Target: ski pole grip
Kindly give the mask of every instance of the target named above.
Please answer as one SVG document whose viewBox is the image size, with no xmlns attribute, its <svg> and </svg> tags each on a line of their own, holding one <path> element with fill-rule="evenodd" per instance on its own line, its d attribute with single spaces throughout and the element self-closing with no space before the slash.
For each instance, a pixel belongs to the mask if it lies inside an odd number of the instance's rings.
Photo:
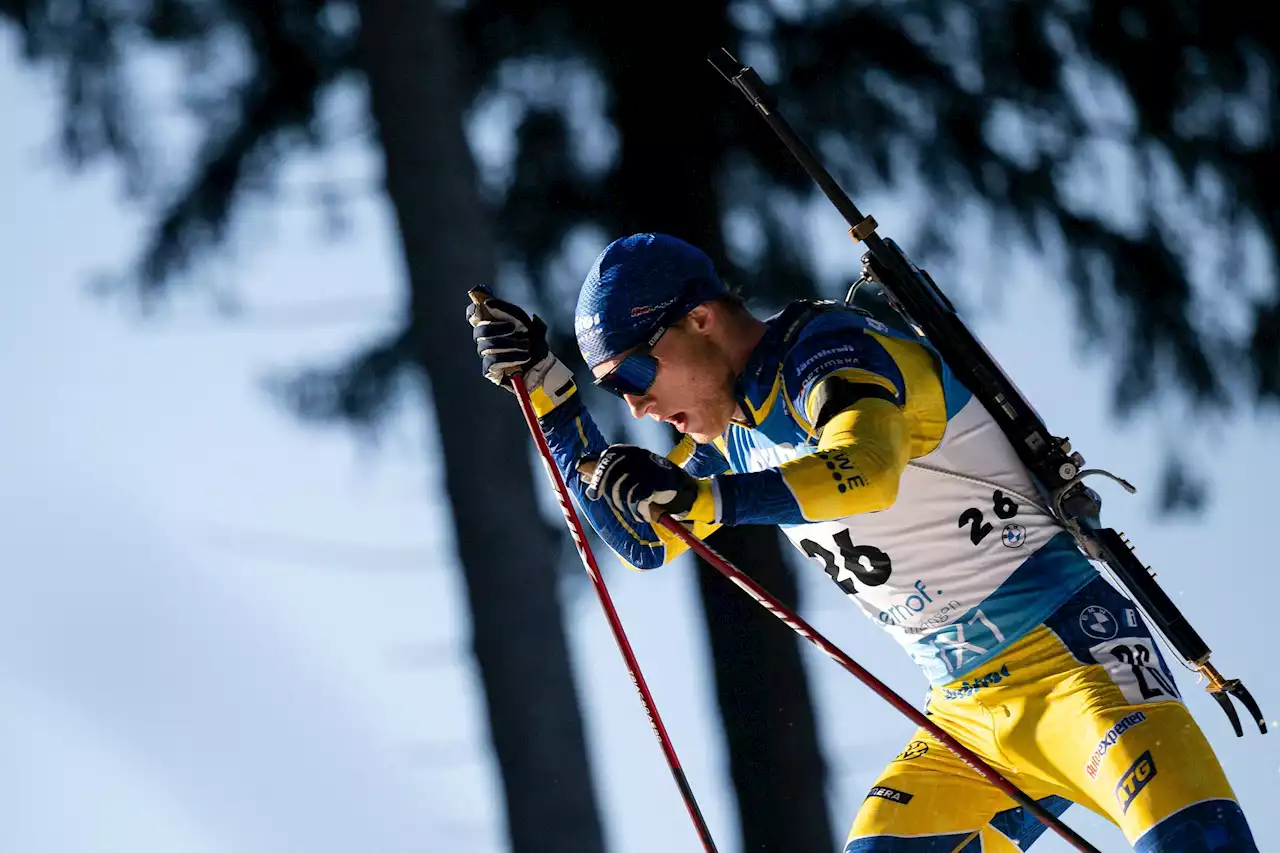
<svg viewBox="0 0 1280 853">
<path fill-rule="evenodd" d="M 480 309 L 476 312 L 484 319 L 490 319 L 488 312 L 484 309 L 485 303 L 493 296 L 487 287 L 482 286 L 478 286 L 468 290 L 468 295 L 473 303 Z"/>
</svg>

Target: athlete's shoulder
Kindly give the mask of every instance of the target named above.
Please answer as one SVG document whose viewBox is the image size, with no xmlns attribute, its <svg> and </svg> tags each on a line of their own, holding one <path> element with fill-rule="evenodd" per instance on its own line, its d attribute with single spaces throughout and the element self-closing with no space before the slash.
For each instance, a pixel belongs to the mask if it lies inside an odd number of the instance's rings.
<svg viewBox="0 0 1280 853">
<path fill-rule="evenodd" d="M 845 373 L 879 377 L 893 384 L 896 390 L 902 391 L 901 373 L 892 356 L 875 336 L 896 336 L 886 324 L 863 312 L 834 302 L 796 302 L 778 316 L 778 320 L 790 319 L 788 333 L 781 349 L 780 368 L 789 396 L 804 398 L 819 381 L 834 374 Z M 792 319 L 786 316 L 794 305 L 797 311 Z"/>
<path fill-rule="evenodd" d="M 882 321 L 867 310 L 831 300 L 796 300 L 768 321 L 772 324 L 786 326 L 782 336 L 789 345 L 802 344 L 817 339 L 864 335 L 868 333 L 897 337 L 906 337 L 901 331 Z"/>
</svg>

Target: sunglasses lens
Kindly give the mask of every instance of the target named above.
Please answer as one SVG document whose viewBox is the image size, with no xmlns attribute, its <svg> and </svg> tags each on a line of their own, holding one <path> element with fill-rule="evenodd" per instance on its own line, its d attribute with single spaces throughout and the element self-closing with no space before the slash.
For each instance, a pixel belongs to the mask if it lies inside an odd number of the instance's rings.
<svg viewBox="0 0 1280 853">
<path fill-rule="evenodd" d="M 600 387 L 620 397 L 624 395 L 642 396 L 647 393 L 656 378 L 657 366 L 657 359 L 647 354 L 632 354 L 617 365 L 613 370 L 596 382 Z"/>
</svg>

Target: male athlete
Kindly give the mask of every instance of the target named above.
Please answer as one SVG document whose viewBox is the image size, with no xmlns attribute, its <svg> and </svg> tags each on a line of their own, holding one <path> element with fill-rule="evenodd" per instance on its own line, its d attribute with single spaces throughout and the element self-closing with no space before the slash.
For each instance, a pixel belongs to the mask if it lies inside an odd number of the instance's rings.
<svg viewBox="0 0 1280 853">
<path fill-rule="evenodd" d="M 671 424 L 685 436 L 665 459 L 639 446 L 608 445 L 588 415 L 569 369 L 548 351 L 543 323 L 508 302 L 489 300 L 485 312 L 467 309 L 487 378 L 502 386 L 521 370 L 560 472 L 599 535 L 631 566 L 650 570 L 671 561 L 685 546 L 653 520 L 666 512 L 703 537 L 725 524 L 776 524 L 861 610 L 902 645 L 931 682 L 925 710 L 935 722 L 1057 815 L 1076 802 L 1112 820 L 1143 853 L 1257 853 L 1248 825 L 1212 749 L 1183 703 L 1155 641 L 1135 607 L 1103 578 L 1046 510 L 1031 476 L 988 413 L 926 344 L 837 303 L 797 301 L 769 320 L 756 319 L 725 287 L 704 252 L 666 234 L 637 234 L 611 243 L 592 265 L 577 302 L 575 329 L 579 348 L 598 385 L 625 400 L 633 415 Z M 886 768 L 858 809 L 844 853 L 998 853 L 1026 849 L 1045 828 L 921 729 Z M 579 474 L 580 462 L 598 461 L 589 482 Z"/>
</svg>

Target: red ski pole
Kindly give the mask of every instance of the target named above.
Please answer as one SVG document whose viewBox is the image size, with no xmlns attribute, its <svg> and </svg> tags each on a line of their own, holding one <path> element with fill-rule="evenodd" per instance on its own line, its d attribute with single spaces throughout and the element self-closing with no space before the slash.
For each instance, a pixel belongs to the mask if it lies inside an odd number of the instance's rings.
<svg viewBox="0 0 1280 853">
<path fill-rule="evenodd" d="M 1081 853 L 1101 853 L 1097 849 L 964 746 L 834 645 L 748 576 L 669 516 L 664 515 L 659 519 L 662 525 L 676 535 L 705 560 L 800 635 L 815 645 L 919 726 L 925 729 L 975 771 L 1004 792 Z"/>
<path fill-rule="evenodd" d="M 522 375 L 515 374 L 512 384 L 527 426 L 537 446 L 542 462 L 558 498 L 561 509 L 580 557 L 590 578 L 633 683 L 639 694 L 652 728 L 660 744 L 675 781 L 706 852 L 717 853 L 717 849 L 647 685 L 613 604 L 563 479 L 555 465 L 553 457 L 540 428 Z M 489 296 L 484 290 L 477 288 L 468 292 L 476 306 L 482 306 Z"/>
</svg>

